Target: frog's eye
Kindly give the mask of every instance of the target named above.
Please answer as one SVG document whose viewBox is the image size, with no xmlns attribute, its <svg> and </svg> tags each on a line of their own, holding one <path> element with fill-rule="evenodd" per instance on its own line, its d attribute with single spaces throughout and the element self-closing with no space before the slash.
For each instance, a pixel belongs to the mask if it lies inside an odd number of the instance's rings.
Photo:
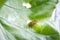
<svg viewBox="0 0 60 40">
<path fill-rule="evenodd" d="M 36 24 L 37 24 L 37 21 L 35 19 L 33 22 L 32 20 L 29 24 L 28 22 L 29 27 L 31 27 Z"/>
</svg>

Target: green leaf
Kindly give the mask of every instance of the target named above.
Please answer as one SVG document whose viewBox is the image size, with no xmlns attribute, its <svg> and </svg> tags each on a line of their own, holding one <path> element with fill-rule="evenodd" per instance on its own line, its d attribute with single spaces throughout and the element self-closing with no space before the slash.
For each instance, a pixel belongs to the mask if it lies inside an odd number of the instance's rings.
<svg viewBox="0 0 60 40">
<path fill-rule="evenodd" d="M 0 0 L 0 9 L 2 7 L 7 0 Z"/>
<path fill-rule="evenodd" d="M 51 37 L 47 37 L 46 36 L 47 40 L 59 40 L 60 39 L 60 35 L 58 34 L 54 34 L 52 35 L 49 36 Z"/>
<path fill-rule="evenodd" d="M 23 31 L 23 33 L 27 31 L 24 30 L 22 29 L 24 28 L 19 28 L 19 27 L 11 24 L 3 18 L 0 17 L 0 22 L 1 26 L 0 27 L 2 26 L 4 28 L 2 29 L 5 33 L 3 34 L 5 38 L 7 35 L 7 38 L 3 39 L 5 40 L 5 39 L 8 40 L 27 40 L 27 39 L 23 37 L 22 33 Z M 0 29 L 1 29 L 2 28 L 0 28 Z M 20 30 L 19 31 L 19 29 L 20 29 Z M 7 31 L 8 32 L 6 32 L 6 31 Z M 20 32 L 21 32 L 21 33 L 20 34 Z M 28 33 L 29 32 L 27 32 L 27 33 Z M 10 35 L 11 35 L 11 36 L 10 37 Z"/>
<path fill-rule="evenodd" d="M 10 23 L 4 23 L 4 22 L 0 17 L 0 22 L 1 24 L 4 28 L 5 29 L 11 32 L 16 31 L 16 29 L 12 27 L 11 28 L 11 24 L 10 27 L 8 24 Z"/>
<path fill-rule="evenodd" d="M 29 3 L 31 4 L 31 8 L 30 8 L 32 12 L 29 17 L 31 20 L 41 20 L 51 17 L 53 11 L 56 6 L 56 5 L 58 1 L 59 0 L 31 0 Z"/>
</svg>

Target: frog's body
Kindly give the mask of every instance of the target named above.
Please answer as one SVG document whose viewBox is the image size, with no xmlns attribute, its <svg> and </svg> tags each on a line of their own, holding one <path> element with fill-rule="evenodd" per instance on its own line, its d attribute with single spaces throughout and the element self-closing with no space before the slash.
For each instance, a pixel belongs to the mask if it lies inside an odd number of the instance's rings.
<svg viewBox="0 0 60 40">
<path fill-rule="evenodd" d="M 57 34 L 58 34 L 58 32 L 48 24 L 45 23 L 44 25 L 40 26 L 37 24 L 37 21 L 33 21 L 28 24 L 29 26 L 30 27 L 37 33 L 45 35 Z"/>
</svg>

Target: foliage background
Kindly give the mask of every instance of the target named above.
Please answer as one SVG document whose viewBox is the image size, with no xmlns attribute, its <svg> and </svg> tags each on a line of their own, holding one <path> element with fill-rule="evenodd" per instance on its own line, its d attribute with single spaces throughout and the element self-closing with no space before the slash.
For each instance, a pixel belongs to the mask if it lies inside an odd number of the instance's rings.
<svg viewBox="0 0 60 40">
<path fill-rule="evenodd" d="M 48 3 L 50 3 L 48 6 L 47 6 L 44 4 L 47 0 L 44 1 L 42 0 L 40 1 L 38 0 L 37 2 L 39 1 L 39 3 L 36 3 L 36 0 L 33 0 L 32 2 L 30 2 L 31 0 L 28 1 L 28 0 L 0 0 L 0 40 L 59 40 L 60 37 L 59 37 L 59 30 L 58 29 L 56 29 L 57 26 L 56 26 L 57 24 L 55 24 L 55 21 L 49 18 L 51 17 L 51 13 L 53 12 L 49 10 L 48 9 L 50 9 L 53 10 L 55 5 L 55 1 L 57 3 L 56 0 L 53 0 L 53 1 L 51 0 L 49 1 Z M 31 29 L 31 28 L 28 28 L 28 26 L 27 26 L 27 21 L 31 19 L 31 20 L 39 20 L 39 26 L 37 25 L 37 26 L 35 26 L 34 28 Z M 31 3 L 31 5 L 33 6 L 31 9 L 28 9 L 22 6 L 22 4 L 24 1 L 29 2 Z M 41 28 L 43 31 L 41 31 L 41 33 L 43 33 L 44 35 L 40 34 L 40 31 L 39 31 L 40 30 L 39 27 L 42 24 L 44 25 L 43 28 Z M 40 14 L 39 14 L 40 12 L 43 13 L 41 17 Z M 33 2 L 36 3 L 36 5 L 32 4 Z M 49 29 L 49 32 L 48 33 L 46 29 Z M 50 35 L 45 35 L 46 33 Z M 56 34 L 51 34 L 51 33 L 56 33 Z M 40 2 L 41 2 L 42 5 L 40 5 Z M 47 26 L 45 27 L 45 25 L 48 25 L 48 27 Z M 38 8 L 34 8 L 34 6 Z M 41 7 L 43 8 L 40 10 Z M 49 2 L 52 1 L 52 3 Z M 35 30 L 36 32 L 33 31 Z M 42 2 L 44 2 L 43 4 Z M 45 13 L 47 13 L 47 15 Z M 43 20 L 44 18 L 45 20 Z M 36 32 L 38 32 L 37 34 Z M 50 7 L 50 8 L 47 7 Z M 54 28 L 54 29 L 51 29 Z M 5 2 L 7 2 L 5 3 Z M 51 4 L 53 4 L 51 5 Z M 41 11 L 42 10 L 42 12 Z M 45 10 L 47 10 L 45 11 Z M 35 16 L 33 17 L 33 16 Z M 29 18 L 31 18 L 29 19 Z M 42 18 L 40 19 L 40 18 Z M 51 27 L 53 27 L 51 28 Z M 33 29 L 35 29 L 33 30 Z M 54 30 L 52 31 L 52 30 Z M 45 7 L 44 7 L 45 6 Z M 48 9 L 47 9 L 48 8 Z M 48 15 L 48 16 L 47 16 Z M 37 17 L 38 17 L 38 18 Z M 47 17 L 48 17 L 48 18 Z M 47 19 L 46 18 L 47 18 Z M 42 19 L 42 20 L 41 19 Z M 40 21 L 41 20 L 41 21 Z M 41 23 L 40 23 L 41 22 Z M 38 29 L 38 30 L 37 30 Z M 44 29 L 44 30 L 43 30 Z M 38 33 L 39 33 L 39 34 Z"/>
</svg>

